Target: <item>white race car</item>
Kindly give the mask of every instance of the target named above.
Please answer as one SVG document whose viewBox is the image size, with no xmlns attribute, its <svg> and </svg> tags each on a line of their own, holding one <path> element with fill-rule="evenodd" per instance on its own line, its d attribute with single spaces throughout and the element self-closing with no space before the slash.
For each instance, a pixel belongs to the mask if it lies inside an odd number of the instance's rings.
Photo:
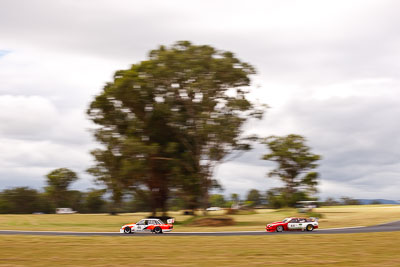
<svg viewBox="0 0 400 267">
<path fill-rule="evenodd" d="M 158 234 L 162 234 L 164 232 L 168 232 L 172 230 L 173 228 L 174 219 L 169 219 L 166 224 L 159 219 L 153 218 L 146 218 L 148 219 L 143 219 L 136 223 L 127 224 L 122 226 L 119 233 L 132 234 L 136 232 L 150 232 Z"/>
</svg>

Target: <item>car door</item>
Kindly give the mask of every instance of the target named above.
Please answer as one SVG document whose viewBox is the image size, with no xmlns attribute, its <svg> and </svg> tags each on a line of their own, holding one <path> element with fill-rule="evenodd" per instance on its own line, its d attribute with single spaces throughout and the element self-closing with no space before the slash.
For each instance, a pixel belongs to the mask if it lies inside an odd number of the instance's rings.
<svg viewBox="0 0 400 267">
<path fill-rule="evenodd" d="M 291 219 L 293 220 L 289 221 L 288 225 L 288 229 L 291 230 L 295 230 L 300 229 L 299 226 L 300 228 L 298 221 L 298 219 Z"/>
<path fill-rule="evenodd" d="M 137 223 L 136 223 L 135 227 L 135 231 L 143 231 L 143 229 L 144 229 L 146 225 L 145 224 L 145 220 L 141 220 Z"/>
<path fill-rule="evenodd" d="M 308 222 L 304 219 L 299 219 L 298 222 L 298 229 L 304 229 L 306 227 L 307 223 Z"/>
<path fill-rule="evenodd" d="M 148 220 L 147 223 L 145 230 L 148 231 L 150 231 L 154 228 L 150 226 L 155 224 L 155 220 Z"/>
</svg>

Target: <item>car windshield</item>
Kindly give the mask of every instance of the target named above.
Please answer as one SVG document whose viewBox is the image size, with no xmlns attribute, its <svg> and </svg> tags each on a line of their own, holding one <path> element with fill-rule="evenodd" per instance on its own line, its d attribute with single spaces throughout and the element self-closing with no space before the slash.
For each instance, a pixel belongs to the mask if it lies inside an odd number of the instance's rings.
<svg viewBox="0 0 400 267">
<path fill-rule="evenodd" d="M 292 219 L 290 218 L 286 218 L 281 222 L 286 223 L 288 222 Z"/>
</svg>

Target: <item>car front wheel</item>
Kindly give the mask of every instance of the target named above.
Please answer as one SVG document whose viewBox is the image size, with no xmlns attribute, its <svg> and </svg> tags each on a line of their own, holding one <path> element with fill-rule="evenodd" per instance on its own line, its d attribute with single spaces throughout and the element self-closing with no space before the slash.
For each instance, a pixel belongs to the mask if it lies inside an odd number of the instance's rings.
<svg viewBox="0 0 400 267">
<path fill-rule="evenodd" d="M 130 227 L 125 227 L 124 229 L 124 233 L 127 234 L 131 234 L 132 232 Z"/>
<path fill-rule="evenodd" d="M 283 232 L 283 226 L 277 226 L 276 231 L 279 232 Z"/>
</svg>

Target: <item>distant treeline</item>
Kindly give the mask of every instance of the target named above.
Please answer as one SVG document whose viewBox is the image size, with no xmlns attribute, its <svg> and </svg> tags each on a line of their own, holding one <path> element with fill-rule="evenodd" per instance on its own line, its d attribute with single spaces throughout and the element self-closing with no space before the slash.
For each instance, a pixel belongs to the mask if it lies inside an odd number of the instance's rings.
<svg viewBox="0 0 400 267">
<path fill-rule="evenodd" d="M 120 213 L 129 212 L 149 212 L 152 208 L 150 204 L 150 200 L 151 194 L 144 190 L 129 194 L 125 196 L 117 210 L 116 211 L 111 198 L 107 195 L 105 190 L 99 190 L 93 189 L 88 191 L 70 190 L 66 190 L 57 193 L 57 199 L 48 186 L 40 190 L 27 187 L 18 187 L 7 189 L 0 191 L 0 214 L 19 214 L 42 213 L 55 213 L 56 208 L 65 207 L 71 208 L 80 213 L 106 213 L 111 211 Z M 235 205 L 239 205 L 252 208 L 257 206 L 266 205 L 266 199 L 257 189 L 253 189 L 248 192 L 246 199 L 241 200 L 238 194 L 232 194 L 228 198 L 221 194 L 214 194 L 210 196 L 210 205 L 216 207 L 229 208 Z M 175 211 L 185 209 L 185 205 L 184 200 L 178 197 L 174 197 L 169 200 L 168 206 Z"/>
<path fill-rule="evenodd" d="M 321 202 L 322 205 L 327 206 L 346 205 L 352 205 L 377 204 L 387 204 L 384 202 L 389 202 L 386 200 L 373 199 L 369 200 L 365 199 L 355 199 L 348 197 L 341 197 L 340 200 L 337 200 L 333 198 L 329 197 L 323 202 Z M 396 201 L 389 201 L 390 202 L 394 202 L 393 204 L 395 204 L 395 202 Z"/>
<path fill-rule="evenodd" d="M 87 192 L 83 192 L 76 190 L 70 190 L 64 193 L 66 201 L 63 206 L 58 206 L 48 192 L 39 191 L 28 187 L 17 187 L 15 188 L 7 189 L 0 192 L 0 213 L 5 214 L 21 214 L 41 212 L 44 213 L 54 213 L 56 208 L 63 207 L 69 207 L 81 213 L 96 213 L 105 211 L 107 202 L 102 197 L 103 193 L 102 190 L 92 190 Z"/>
<path fill-rule="evenodd" d="M 154 211 L 152 204 L 153 195 L 149 190 L 136 188 L 135 190 L 125 192 L 120 203 L 116 208 L 112 194 L 107 193 L 107 189 L 92 189 L 85 191 L 73 190 L 69 189 L 70 185 L 78 179 L 76 173 L 69 169 L 65 168 L 60 168 L 52 171 L 46 175 L 46 186 L 39 190 L 34 189 L 27 187 L 17 187 L 6 189 L 0 192 L 0 214 L 54 213 L 57 208 L 70 208 L 80 213 L 109 213 L 142 212 Z M 209 197 L 209 206 L 224 208 L 271 208 L 296 207 L 298 202 L 304 200 L 312 200 L 317 201 L 317 198 L 310 198 L 305 191 L 297 190 L 288 195 L 284 188 L 274 188 L 264 192 L 254 189 L 249 190 L 245 198 L 242 200 L 238 194 L 231 194 L 229 198 L 221 194 L 211 194 Z M 178 194 L 173 194 L 171 191 L 171 195 L 167 202 L 168 210 L 183 210 L 187 209 L 185 198 Z M 329 197 L 325 202 L 320 202 L 321 205 L 355 205 L 362 204 L 358 200 L 347 197 L 342 197 L 340 201 Z"/>
<path fill-rule="evenodd" d="M 105 190 L 92 189 L 87 191 L 71 190 L 67 190 L 61 193 L 58 193 L 58 197 L 62 197 L 62 203 L 57 201 L 47 188 L 40 190 L 27 187 L 16 187 L 0 191 L 0 214 L 12 214 L 55 213 L 56 208 L 70 208 L 80 213 L 106 213 L 115 212 L 119 213 L 134 212 L 147 212 L 152 210 L 148 200 L 149 196 L 148 192 L 143 192 L 126 195 L 118 208 L 115 208 L 111 199 L 105 192 Z M 184 206 L 183 201 L 179 199 L 171 199 L 171 210 L 177 210 Z"/>
<path fill-rule="evenodd" d="M 276 209 L 283 208 L 288 206 L 284 194 L 276 193 L 276 189 L 269 190 L 264 193 L 254 189 L 249 190 L 245 199 L 240 199 L 238 194 L 231 194 L 230 199 L 221 194 L 214 194 L 210 196 L 210 205 L 216 207 L 220 207 L 229 208 L 233 206 L 231 205 L 239 204 L 239 206 L 243 206 L 251 208 L 269 208 Z M 324 201 L 318 201 L 317 198 L 308 198 L 300 193 L 294 196 L 297 197 L 296 201 L 309 200 L 313 200 L 317 205 L 322 206 L 354 205 L 359 205 L 366 204 L 359 200 L 349 197 L 341 197 L 340 199 L 336 199 L 329 197 Z M 378 200 L 372 200 L 367 204 L 384 204 Z M 298 207 L 297 203 L 294 207 Z"/>
<path fill-rule="evenodd" d="M 16 187 L 0 191 L 0 214 L 20 214 L 43 213 L 55 213 L 55 208 L 66 207 L 70 208 L 80 213 L 106 213 L 116 210 L 112 202 L 103 190 L 92 189 L 87 191 L 71 190 L 67 190 L 62 193 L 63 203 L 58 204 L 47 186 L 42 190 L 38 190 L 27 187 Z M 221 194 L 212 194 L 210 197 L 210 206 L 224 208 L 240 207 L 255 208 L 279 208 L 275 199 L 271 199 L 271 193 L 264 193 L 252 188 L 242 200 L 238 194 L 232 194 L 228 197 Z M 150 194 L 144 191 L 129 195 L 125 197 L 117 211 L 118 213 L 135 212 L 151 212 L 151 206 L 149 203 Z M 361 205 L 360 201 L 347 197 L 343 197 L 339 200 L 328 198 L 319 204 L 324 206 L 343 205 Z M 170 209 L 175 211 L 185 209 L 184 201 L 178 197 L 170 199 L 169 204 Z M 377 201 L 370 204 L 382 204 Z"/>
<path fill-rule="evenodd" d="M 52 171 L 46 175 L 46 186 L 40 190 L 33 189 L 28 187 L 17 187 L 6 189 L 0 192 L 0 213 L 17 213 L 21 214 L 25 213 L 54 213 L 57 208 L 67 207 L 82 213 L 94 213 L 105 212 L 107 209 L 107 202 L 104 198 L 105 190 L 92 189 L 84 192 L 77 190 L 70 190 L 69 187 L 72 183 L 78 179 L 76 173 L 66 168 L 60 168 Z"/>
</svg>

